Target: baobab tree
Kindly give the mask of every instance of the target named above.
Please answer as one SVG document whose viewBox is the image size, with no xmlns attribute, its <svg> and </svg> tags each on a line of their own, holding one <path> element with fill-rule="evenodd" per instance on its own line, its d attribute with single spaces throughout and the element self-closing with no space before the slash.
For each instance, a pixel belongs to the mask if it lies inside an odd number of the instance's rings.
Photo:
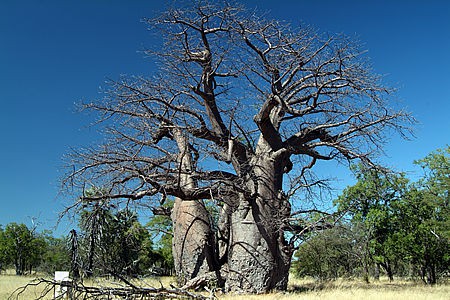
<svg viewBox="0 0 450 300">
<path fill-rule="evenodd" d="M 97 113 L 106 130 L 107 142 L 97 147 L 73 152 L 69 163 L 72 168 L 64 182 L 72 187 L 100 186 L 108 192 L 96 197 L 84 195 L 80 201 L 124 201 L 143 204 L 155 213 L 166 213 L 172 216 L 174 237 L 173 250 L 177 273 L 181 284 L 202 276 L 211 276 L 228 291 L 265 292 L 275 289 L 286 289 L 290 264 L 297 236 L 312 228 L 297 221 L 305 211 L 298 211 L 302 197 L 292 197 L 323 181 L 313 178 L 313 168 L 318 161 L 337 160 L 343 162 L 358 160 L 370 167 L 378 166 L 373 157 L 379 153 L 387 135 L 397 132 L 406 137 L 413 120 L 408 113 L 390 108 L 391 89 L 383 85 L 381 77 L 373 72 L 364 51 L 355 42 L 343 35 L 321 35 L 309 27 L 296 28 L 264 17 L 239 6 L 195 1 L 192 6 L 181 9 L 170 9 L 157 18 L 145 20 L 153 30 L 160 30 L 164 41 L 163 48 L 148 51 L 159 63 L 160 69 L 150 77 L 130 77 L 111 82 L 104 98 L 88 103 L 84 107 Z M 160 207 L 169 197 L 176 200 L 172 212 Z"/>
</svg>

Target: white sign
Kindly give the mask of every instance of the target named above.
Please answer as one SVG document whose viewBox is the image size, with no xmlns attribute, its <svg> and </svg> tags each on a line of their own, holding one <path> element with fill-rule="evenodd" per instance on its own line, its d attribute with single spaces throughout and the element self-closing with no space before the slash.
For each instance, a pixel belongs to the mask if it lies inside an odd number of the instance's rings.
<svg viewBox="0 0 450 300">
<path fill-rule="evenodd" d="M 66 298 L 68 297 L 68 287 L 59 286 L 59 288 L 55 288 L 54 293 L 54 299 L 62 299 L 63 297 Z M 55 271 L 55 281 L 60 282 L 67 282 L 72 280 L 69 277 L 69 272 L 67 271 Z"/>
<path fill-rule="evenodd" d="M 69 272 L 67 271 L 55 271 L 55 281 L 68 281 L 70 280 L 69 276 Z"/>
</svg>

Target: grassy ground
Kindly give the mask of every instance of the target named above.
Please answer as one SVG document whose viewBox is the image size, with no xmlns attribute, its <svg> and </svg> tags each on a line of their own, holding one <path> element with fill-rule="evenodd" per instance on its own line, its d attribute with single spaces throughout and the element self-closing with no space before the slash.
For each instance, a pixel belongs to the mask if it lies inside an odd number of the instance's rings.
<svg viewBox="0 0 450 300">
<path fill-rule="evenodd" d="M 433 287 L 427 286 L 419 282 L 402 281 L 398 280 L 391 283 L 386 280 L 382 280 L 368 284 L 362 281 L 356 280 L 339 280 L 323 283 L 317 283 L 312 280 L 298 279 L 292 278 L 289 284 L 289 291 L 285 293 L 274 293 L 266 295 L 225 295 L 218 298 L 221 300 L 229 300 L 233 299 L 242 300 L 267 300 L 271 299 L 278 300 L 292 300 L 296 299 L 305 300 L 358 300 L 362 299 L 367 300 L 379 300 L 377 299 L 390 300 L 406 299 L 415 300 L 450 300 L 450 285 L 437 285 Z"/>
<path fill-rule="evenodd" d="M 16 289 L 27 284 L 35 279 L 35 276 L 17 276 L 13 275 L 13 272 L 7 272 L 0 275 L 0 300 L 4 300 L 8 298 Z M 18 299 L 35 299 L 39 296 L 42 289 L 30 289 L 23 296 Z"/>
<path fill-rule="evenodd" d="M 298 279 L 292 278 L 289 285 L 289 291 L 284 293 L 275 293 L 263 295 L 238 295 L 234 294 L 222 295 L 217 295 L 220 300 L 229 300 L 233 299 L 242 300 L 246 299 L 251 300 L 267 300 L 271 299 L 280 300 L 292 300 L 296 299 L 321 300 L 353 300 L 360 299 L 369 300 L 382 299 L 391 300 L 404 299 L 435 300 L 446 300 L 450 299 L 450 284 L 443 284 L 432 287 L 426 286 L 421 283 L 417 283 L 397 280 L 391 283 L 386 280 L 382 280 L 368 284 L 358 280 L 340 280 L 323 283 L 318 283 L 311 280 Z M 7 299 L 17 288 L 25 285 L 34 280 L 37 276 L 16 276 L 10 273 L 0 275 L 0 300 Z M 140 281 L 134 283 L 142 286 L 167 287 L 171 284 L 175 283 L 174 279 L 169 277 L 164 277 L 160 278 L 153 278 Z M 43 292 L 44 286 L 28 288 L 23 294 L 10 299 L 36 299 Z M 85 282 L 86 285 L 102 286 L 120 285 L 115 281 L 93 280 L 89 282 Z M 52 299 L 52 291 L 46 299 Z"/>
<path fill-rule="evenodd" d="M 47 292 L 45 284 L 41 284 L 36 286 L 30 285 L 24 292 L 20 292 L 20 288 L 28 284 L 37 283 L 37 278 L 41 278 L 52 279 L 51 276 L 40 275 L 28 276 L 15 276 L 12 271 L 2 272 L 0 276 L 0 300 L 12 299 L 29 300 L 38 298 L 45 293 L 44 299 L 53 299 L 54 291 L 52 290 Z M 133 283 L 139 286 L 168 287 L 172 284 L 175 285 L 177 281 L 172 277 L 153 277 L 148 279 L 134 280 Z M 103 279 L 94 279 L 90 280 L 85 280 L 83 285 L 90 286 L 106 286 L 123 287 L 127 285 L 116 281 Z"/>
</svg>

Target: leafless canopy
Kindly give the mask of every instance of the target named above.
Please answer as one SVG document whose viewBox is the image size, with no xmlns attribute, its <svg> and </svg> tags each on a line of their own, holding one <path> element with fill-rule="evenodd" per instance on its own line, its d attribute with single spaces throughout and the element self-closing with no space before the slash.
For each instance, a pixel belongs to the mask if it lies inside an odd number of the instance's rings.
<svg viewBox="0 0 450 300">
<path fill-rule="evenodd" d="M 407 136 L 412 119 L 406 112 L 390 109 L 391 89 L 382 84 L 381 77 L 373 72 L 364 51 L 351 39 L 343 35 L 323 35 L 306 26 L 297 28 L 271 20 L 238 6 L 218 5 L 200 1 L 192 8 L 172 9 L 155 19 L 144 20 L 154 30 L 160 30 L 165 45 L 157 51 L 149 50 L 147 54 L 158 60 L 160 69 L 149 77 L 130 77 L 111 82 L 103 98 L 83 106 L 87 109 L 96 112 L 100 117 L 99 122 L 104 125 L 107 141 L 99 146 L 73 152 L 70 156 L 69 173 L 63 184 L 79 192 L 90 186 L 101 186 L 104 193 L 84 198 L 91 200 L 109 199 L 142 200 L 155 208 L 170 195 L 184 200 L 205 199 L 220 201 L 237 193 L 251 196 L 258 190 L 245 183 L 254 178 L 254 163 L 258 158 L 257 148 L 262 139 L 266 149 L 282 162 L 282 172 L 293 174 L 292 189 L 307 185 L 305 176 L 318 160 L 348 160 L 359 159 L 370 166 L 375 164 L 373 158 L 379 151 L 387 136 L 394 131 Z M 180 178 L 188 173 L 195 181 L 195 186 L 184 187 Z M 182 155 L 192 155 L 192 164 L 187 169 L 180 166 Z M 185 151 L 181 151 L 175 137 L 180 134 L 186 139 Z"/>
</svg>

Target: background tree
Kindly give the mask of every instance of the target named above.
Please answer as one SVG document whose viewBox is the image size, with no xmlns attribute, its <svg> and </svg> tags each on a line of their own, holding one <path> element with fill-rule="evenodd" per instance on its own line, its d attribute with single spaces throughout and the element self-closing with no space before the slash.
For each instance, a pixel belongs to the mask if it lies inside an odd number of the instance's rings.
<svg viewBox="0 0 450 300">
<path fill-rule="evenodd" d="M 170 276 L 174 275 L 174 262 L 172 250 L 172 235 L 170 234 L 163 234 L 160 239 L 156 245 L 156 249 L 157 253 L 159 253 L 161 257 L 161 261 L 162 275 L 166 275 Z"/>
<path fill-rule="evenodd" d="M 407 133 L 412 118 L 406 113 L 392 109 L 388 101 L 391 90 L 382 84 L 379 76 L 373 73 L 363 51 L 346 36 L 321 35 L 307 27 L 295 28 L 225 3 L 214 4 L 201 0 L 188 7 L 170 9 L 159 17 L 148 21 L 149 26 L 162 32 L 165 47 L 148 52 L 160 62 L 160 72 L 149 79 L 132 77 L 113 82 L 103 99 L 84 106 L 100 114 L 109 140 L 102 146 L 73 153 L 66 185 L 82 189 L 88 184 L 103 184 L 106 193 L 85 196 L 79 201 L 126 200 L 144 200 L 147 207 L 159 207 L 169 195 L 176 199 L 171 215 L 173 223 L 173 252 L 177 274 L 183 281 L 209 273 L 227 290 L 243 290 L 249 292 L 264 292 L 274 289 L 286 289 L 291 259 L 296 246 L 296 235 L 304 231 L 292 222 L 307 211 L 301 197 L 292 197 L 323 181 L 312 179 L 312 167 L 320 160 L 350 161 L 357 159 L 368 165 L 376 165 L 372 159 L 392 131 Z M 213 205 L 220 214 L 217 227 L 208 208 Z"/>
<path fill-rule="evenodd" d="M 448 273 L 450 269 L 450 213 L 449 200 L 450 178 L 450 147 L 443 149 L 439 149 L 435 152 L 431 153 L 423 159 L 414 162 L 424 168 L 424 175 L 422 179 L 412 187 L 398 211 L 399 216 L 404 233 L 403 240 L 410 263 L 416 270 L 424 281 L 429 284 L 435 284 L 438 278 Z"/>
<path fill-rule="evenodd" d="M 392 235 L 399 229 L 393 221 L 394 213 L 393 206 L 402 199 L 403 195 L 406 193 L 408 181 L 404 176 L 392 174 L 384 174 L 376 170 L 366 170 L 360 166 L 356 170 L 357 183 L 351 187 L 347 187 L 335 203 L 340 211 L 348 211 L 351 218 L 351 222 L 355 225 L 361 223 L 365 235 L 367 254 L 364 260 L 367 279 L 369 272 L 369 264 L 374 263 L 377 268 L 382 267 L 385 271 L 390 280 L 393 280 L 393 265 L 397 258 L 390 248 Z"/>
<path fill-rule="evenodd" d="M 394 275 L 420 277 L 425 283 L 434 284 L 441 277 L 448 273 L 450 249 L 449 242 L 449 212 L 448 203 L 449 147 L 432 153 L 423 159 L 416 162 L 424 168 L 424 176 L 416 182 L 411 183 L 401 175 L 370 170 L 359 167 L 355 169 L 358 182 L 354 185 L 346 188 L 336 202 L 338 210 L 348 211 L 348 218 L 344 218 L 347 241 L 341 235 L 315 234 L 299 248 L 305 250 L 296 254 L 295 270 L 299 276 L 315 274 L 322 279 L 336 276 L 336 274 L 327 270 L 342 270 L 342 264 L 336 258 L 348 254 L 346 250 L 350 249 L 351 257 L 356 257 L 358 262 L 351 273 L 368 278 L 370 265 L 382 266 L 391 281 Z M 332 245 L 320 253 L 313 250 L 326 243 Z M 377 279 L 379 273 L 377 267 L 371 274 Z M 342 243 L 340 247 L 333 246 Z"/>
<path fill-rule="evenodd" d="M 103 236 L 100 242 L 100 254 L 102 265 L 106 272 L 114 274 L 130 276 L 136 276 L 143 273 L 148 266 L 153 261 L 148 261 L 147 257 L 151 257 L 152 245 L 148 231 L 138 222 L 137 215 L 129 210 L 125 209 L 119 211 L 112 215 L 112 219 L 107 222 L 107 227 Z"/>
<path fill-rule="evenodd" d="M 435 284 L 440 274 L 445 274 L 449 269 L 449 252 L 450 254 L 449 240 L 443 237 L 442 232 L 437 228 L 443 225 L 439 223 L 438 218 L 449 218 L 437 213 L 438 208 L 426 192 L 412 188 L 405 199 L 400 205 L 397 216 L 402 232 L 397 237 L 397 244 L 401 254 L 403 254 L 406 262 L 412 267 L 411 273 L 420 277 L 426 283 L 431 284 Z"/>
<path fill-rule="evenodd" d="M 6 262 L 13 264 L 17 275 L 24 275 L 27 270 L 31 272 L 32 268 L 36 266 L 39 260 L 39 255 L 41 252 L 41 248 L 36 248 L 37 244 L 33 232 L 24 224 L 11 223 L 6 226 L 3 235 L 3 249 Z"/>
<path fill-rule="evenodd" d="M 86 202 L 83 209 L 80 212 L 80 219 L 81 239 L 79 244 L 79 248 L 82 264 L 82 268 L 88 277 L 94 274 L 111 274 L 117 276 L 136 276 L 139 274 L 144 274 L 149 267 L 154 263 L 155 257 L 152 244 L 149 233 L 138 221 L 137 214 L 126 208 L 121 209 L 106 202 Z"/>
<path fill-rule="evenodd" d="M 362 244 L 359 240 L 360 235 L 355 235 L 353 229 L 347 224 L 340 224 L 335 227 L 321 232 L 315 232 L 307 239 L 300 246 L 294 255 L 293 270 L 296 276 L 302 277 L 309 276 L 321 280 L 325 280 L 336 279 L 342 277 L 350 277 L 359 275 L 358 271 L 361 269 L 361 257 L 358 252 L 358 247 Z"/>
<path fill-rule="evenodd" d="M 155 241 L 155 249 L 158 258 L 157 262 L 159 270 L 154 271 L 161 274 L 159 275 L 173 275 L 175 266 L 172 250 L 173 236 L 173 225 L 170 217 L 170 213 L 174 205 L 174 201 L 169 199 L 161 206 L 160 210 L 154 210 L 155 215 L 146 225 L 146 227 L 150 233 L 153 241 Z"/>
<path fill-rule="evenodd" d="M 107 230 L 108 222 L 112 219 L 109 204 L 105 201 L 92 202 L 92 203 L 85 201 L 81 209 L 79 225 L 81 232 L 83 233 L 80 250 L 81 259 L 83 263 L 82 268 L 85 273 L 86 277 L 90 277 L 94 275 L 95 265 L 98 265 L 99 261 L 98 255 L 101 250 L 101 242 L 104 236 L 104 232 Z M 89 194 L 95 194 L 96 192 L 89 191 Z"/>
<path fill-rule="evenodd" d="M 49 274 L 54 274 L 54 271 L 59 270 L 66 269 L 70 261 L 66 241 L 64 238 L 55 238 L 50 231 L 37 232 L 36 228 L 30 229 L 24 224 L 18 224 L 13 222 L 7 225 L 4 230 L 0 227 L 0 269 L 5 269 L 10 267 L 14 267 L 17 275 L 22 275 L 31 274 L 33 270 L 43 272 Z"/>
<path fill-rule="evenodd" d="M 45 231 L 40 233 L 42 252 L 41 259 L 38 268 L 39 271 L 53 276 L 55 271 L 63 270 L 67 270 L 70 265 L 70 261 L 69 244 L 68 239 L 64 237 L 60 238 L 54 237 L 50 231 Z"/>
<path fill-rule="evenodd" d="M 6 252 L 6 242 L 3 228 L 0 224 L 0 272 L 2 272 L 5 268 L 8 261 L 7 259 Z"/>
</svg>

